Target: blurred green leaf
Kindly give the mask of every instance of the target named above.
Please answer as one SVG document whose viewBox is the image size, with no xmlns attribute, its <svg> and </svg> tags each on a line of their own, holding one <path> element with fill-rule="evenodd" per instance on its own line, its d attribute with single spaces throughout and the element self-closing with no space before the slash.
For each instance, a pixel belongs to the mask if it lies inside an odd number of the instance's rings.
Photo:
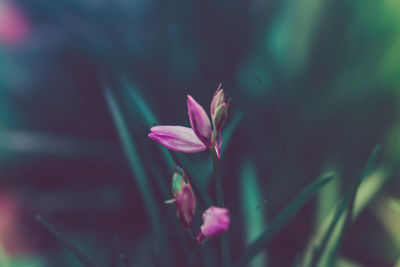
<svg viewBox="0 0 400 267">
<path fill-rule="evenodd" d="M 246 231 L 246 243 L 249 244 L 255 241 L 263 232 L 266 221 L 265 209 L 266 205 L 261 204 L 265 202 L 262 196 L 262 191 L 259 182 L 257 173 L 254 164 L 248 161 L 242 165 L 241 174 L 241 185 L 242 195 L 243 209 L 247 211 L 246 216 L 244 216 L 245 225 Z M 250 261 L 249 266 L 257 267 L 258 266 L 267 266 L 267 251 L 262 251 L 257 255 Z"/>
<path fill-rule="evenodd" d="M 355 201 L 354 206 L 353 220 L 357 218 L 357 217 L 362 211 L 371 201 L 377 194 L 386 182 L 388 180 L 389 176 L 386 166 L 382 166 L 369 175 L 361 184 L 358 190 Z M 317 229 L 308 246 L 304 255 L 301 266 L 307 266 L 311 265 L 310 261 L 315 249 L 315 245 L 320 244 L 322 240 L 326 234 L 329 228 L 333 223 L 334 217 L 338 210 L 338 206 L 342 204 L 342 200 L 335 205 L 330 212 L 326 214 L 324 220 L 320 221 L 320 225 L 318 225 L 319 229 Z M 336 236 L 341 233 L 336 228 L 343 226 L 345 213 L 341 213 L 341 217 L 338 218 L 336 227 L 334 231 L 331 239 L 336 239 L 332 237 Z M 334 241 L 330 241 L 331 244 Z"/>
<path fill-rule="evenodd" d="M 157 253 L 161 253 L 170 259 L 167 244 L 165 237 L 165 233 L 167 233 L 162 223 L 160 210 L 156 202 L 149 183 L 148 179 L 147 179 L 145 170 L 142 164 L 135 144 L 133 138 L 131 138 L 130 133 L 117 102 L 110 90 L 104 88 L 105 97 L 112 116 L 113 118 L 126 155 L 130 166 L 133 173 L 143 199 L 146 206 L 146 210 L 149 215 L 155 237 L 157 246 L 155 247 L 158 249 Z"/>
<path fill-rule="evenodd" d="M 147 212 L 148 212 L 154 229 L 159 228 L 160 224 L 160 220 L 159 216 L 157 212 L 158 208 L 156 204 L 147 179 L 146 174 L 137 151 L 133 138 L 131 138 L 129 131 L 117 102 L 112 93 L 107 89 L 105 89 L 105 95 L 107 102 L 109 108 L 118 132 L 124 150 L 132 171 L 134 175 L 135 180 L 139 186 L 139 189 L 145 202 L 147 206 Z"/>
<path fill-rule="evenodd" d="M 282 210 L 280 214 L 273 219 L 264 232 L 258 239 L 248 246 L 236 263 L 235 266 L 244 266 L 259 252 L 264 249 L 266 245 L 286 224 L 310 199 L 314 196 L 328 183 L 334 178 L 334 173 L 329 173 L 322 176 L 310 184 L 304 189 Z"/>
<path fill-rule="evenodd" d="M 36 220 L 41 223 L 46 230 L 47 230 L 58 240 L 74 255 L 75 255 L 78 260 L 85 266 L 90 267 L 97 267 L 98 265 L 94 262 L 80 249 L 68 240 L 59 232 L 43 218 L 39 215 L 36 215 Z"/>
<path fill-rule="evenodd" d="M 227 148 L 232 138 L 244 115 L 244 113 L 240 110 L 235 112 L 230 120 L 228 120 L 228 123 L 227 123 L 225 128 L 222 133 L 223 140 L 222 145 L 222 147 L 221 152 L 223 157 L 224 153 L 224 152 Z M 210 172 L 211 174 L 211 169 Z"/>
<path fill-rule="evenodd" d="M 298 267 L 301 259 L 301 253 L 297 253 L 295 257 L 292 264 L 291 263 L 291 267 Z"/>
<path fill-rule="evenodd" d="M 10 266 L 10 262 L 11 260 L 8 254 L 5 250 L 2 243 L 1 245 L 0 243 L 0 266 L 8 267 Z"/>
<path fill-rule="evenodd" d="M 137 89 L 127 77 L 123 76 L 120 80 L 120 83 L 124 90 L 124 93 L 132 104 L 131 105 L 140 116 L 143 120 L 145 124 L 148 129 L 145 131 L 149 131 L 151 127 L 158 124 L 158 121 L 149 106 L 140 94 Z M 160 149 L 164 158 L 169 166 L 172 168 L 176 163 L 174 159 L 165 147 L 161 146 L 158 146 Z"/>
<path fill-rule="evenodd" d="M 394 199 L 390 195 L 386 194 L 382 194 L 380 197 L 375 200 L 373 206 L 372 204 L 371 210 L 380 223 L 383 227 L 387 236 L 390 241 L 391 246 L 387 247 L 385 251 L 392 259 L 396 260 L 398 255 L 400 255 L 400 227 L 399 229 L 400 215 L 399 211 L 393 204 Z"/>
<path fill-rule="evenodd" d="M 339 202 L 335 211 L 335 214 L 320 243 L 314 250 L 310 264 L 310 266 L 332 266 L 334 260 L 333 256 L 336 252 L 338 246 L 346 229 L 351 223 L 353 216 L 354 203 L 355 201 L 357 191 L 360 185 L 371 172 L 376 160 L 377 154 L 380 149 L 380 145 L 378 143 L 374 148 L 370 155 L 366 164 L 359 178 L 355 180 L 353 184 L 349 189 L 345 195 Z M 308 266 L 307 262 L 302 265 Z"/>
<path fill-rule="evenodd" d="M 400 199 L 394 199 L 394 198 L 390 200 L 390 205 L 392 209 L 396 211 L 396 212 L 400 214 Z"/>
</svg>

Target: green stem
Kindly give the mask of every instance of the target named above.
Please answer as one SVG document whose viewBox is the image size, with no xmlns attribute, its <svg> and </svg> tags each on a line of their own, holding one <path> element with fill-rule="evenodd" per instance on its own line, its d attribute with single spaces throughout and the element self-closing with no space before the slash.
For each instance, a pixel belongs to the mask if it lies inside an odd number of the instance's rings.
<svg viewBox="0 0 400 267">
<path fill-rule="evenodd" d="M 216 200 L 217 206 L 222 207 L 224 206 L 223 190 L 222 186 L 222 182 L 220 170 L 219 165 L 219 160 L 214 149 L 212 149 L 213 156 L 213 160 L 214 176 L 216 188 Z"/>
<path fill-rule="evenodd" d="M 216 202 L 218 207 L 224 207 L 224 201 L 222 183 L 221 174 L 219 166 L 219 160 L 217 156 L 216 152 L 213 148 L 212 151 L 213 157 L 214 177 L 216 185 Z M 228 235 L 229 234 L 225 233 L 221 235 L 220 239 L 221 255 L 222 261 L 221 266 L 224 267 L 228 267 L 231 265 L 230 258 L 230 253 L 228 239 Z"/>
</svg>

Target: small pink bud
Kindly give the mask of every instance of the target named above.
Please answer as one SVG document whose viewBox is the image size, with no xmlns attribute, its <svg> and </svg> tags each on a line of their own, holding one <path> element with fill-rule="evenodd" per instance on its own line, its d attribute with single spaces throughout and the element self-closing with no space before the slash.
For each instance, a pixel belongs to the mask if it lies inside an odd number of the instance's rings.
<svg viewBox="0 0 400 267">
<path fill-rule="evenodd" d="M 217 108 L 224 103 L 225 103 L 225 97 L 223 89 L 221 89 L 222 85 L 222 83 L 220 83 L 213 97 L 211 102 L 210 109 L 211 116 L 212 118 Z"/>
<path fill-rule="evenodd" d="M 180 222 L 185 229 L 190 229 L 194 217 L 196 204 L 195 196 L 191 186 L 189 180 L 184 171 L 184 170 L 177 166 L 176 166 L 172 181 L 172 191 L 175 199 L 166 201 L 166 203 L 171 203 L 176 202 L 177 206 L 177 216 Z"/>
<path fill-rule="evenodd" d="M 229 210 L 226 208 L 212 206 L 203 213 L 203 224 L 200 228 L 200 232 L 197 237 L 198 242 L 202 242 L 206 238 L 212 238 L 217 236 L 227 231 L 230 223 Z"/>
<path fill-rule="evenodd" d="M 212 117 L 214 131 L 218 133 L 221 132 L 222 129 L 224 125 L 228 115 L 228 110 L 229 104 L 223 103 L 223 104 L 217 107 L 213 116 Z"/>
<path fill-rule="evenodd" d="M 223 126 L 227 118 L 228 112 L 229 103 L 230 101 L 229 100 L 227 104 L 225 101 L 225 95 L 223 89 L 221 89 L 222 84 L 220 84 L 213 97 L 211 102 L 210 109 L 211 116 L 214 130 L 214 134 L 217 133 L 221 132 Z"/>
<path fill-rule="evenodd" d="M 181 192 L 177 194 L 176 198 L 177 206 L 177 214 L 178 218 L 182 225 L 185 229 L 190 229 L 190 228 L 192 224 L 195 212 L 196 203 L 194 194 L 192 189 L 191 186 L 186 184 L 187 185 L 183 185 Z"/>
</svg>

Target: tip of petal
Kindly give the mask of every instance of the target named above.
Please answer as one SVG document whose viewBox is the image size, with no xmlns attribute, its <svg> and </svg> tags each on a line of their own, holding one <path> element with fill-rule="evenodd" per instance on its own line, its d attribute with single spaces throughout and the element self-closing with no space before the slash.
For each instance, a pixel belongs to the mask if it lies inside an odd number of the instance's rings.
<svg viewBox="0 0 400 267">
<path fill-rule="evenodd" d="M 150 130 L 150 133 L 147 134 L 148 137 L 152 139 L 153 139 L 155 134 L 154 135 L 153 128 L 154 128 L 153 126 Z"/>
<path fill-rule="evenodd" d="M 188 94 L 187 96 L 187 100 L 188 112 L 190 109 L 196 101 L 194 99 L 191 95 Z"/>
<path fill-rule="evenodd" d="M 218 92 L 222 87 L 222 82 L 220 82 L 216 91 Z"/>
<path fill-rule="evenodd" d="M 158 126 L 152 126 L 150 129 L 151 132 L 155 131 L 157 127 L 158 128 L 160 127 Z"/>
<path fill-rule="evenodd" d="M 195 102 L 194 98 L 190 95 L 188 93 L 187 97 L 187 101 L 188 103 Z"/>
</svg>

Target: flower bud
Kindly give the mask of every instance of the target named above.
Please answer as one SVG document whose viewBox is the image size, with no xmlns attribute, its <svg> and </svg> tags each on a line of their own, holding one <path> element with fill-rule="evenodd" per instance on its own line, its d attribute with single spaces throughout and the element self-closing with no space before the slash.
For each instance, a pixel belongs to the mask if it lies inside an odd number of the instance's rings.
<svg viewBox="0 0 400 267">
<path fill-rule="evenodd" d="M 218 133 L 221 132 L 227 118 L 228 112 L 228 108 L 229 104 L 223 103 L 223 104 L 217 107 L 212 118 L 213 125 L 214 129 L 214 131 Z"/>
<path fill-rule="evenodd" d="M 175 171 L 172 178 L 172 192 L 174 196 L 174 197 L 181 192 L 182 188 L 182 184 L 184 184 L 184 177 L 185 173 L 184 173 L 183 169 L 178 166 L 175 166 Z"/>
<path fill-rule="evenodd" d="M 224 103 L 225 103 L 225 97 L 223 89 L 221 89 L 222 83 L 220 83 L 213 97 L 211 102 L 210 109 L 211 116 L 212 118 L 217 108 Z"/>
<path fill-rule="evenodd" d="M 177 202 L 177 216 L 180 222 L 185 229 L 190 229 L 194 216 L 196 204 L 195 196 L 191 186 L 188 178 L 184 172 L 185 171 L 176 165 L 172 180 L 172 191 L 175 199 L 165 202 L 168 203 Z"/>
<path fill-rule="evenodd" d="M 229 210 L 226 208 L 212 206 L 203 213 L 203 224 L 200 229 L 201 232 L 198 234 L 197 239 L 200 243 L 206 238 L 212 238 L 217 236 L 227 231 L 230 223 Z"/>
<path fill-rule="evenodd" d="M 177 215 L 180 222 L 185 229 L 190 229 L 190 228 L 192 224 L 195 212 L 195 208 L 196 204 L 195 197 L 192 189 L 190 185 L 186 184 L 184 184 L 181 191 L 176 197 L 177 207 Z"/>
</svg>

